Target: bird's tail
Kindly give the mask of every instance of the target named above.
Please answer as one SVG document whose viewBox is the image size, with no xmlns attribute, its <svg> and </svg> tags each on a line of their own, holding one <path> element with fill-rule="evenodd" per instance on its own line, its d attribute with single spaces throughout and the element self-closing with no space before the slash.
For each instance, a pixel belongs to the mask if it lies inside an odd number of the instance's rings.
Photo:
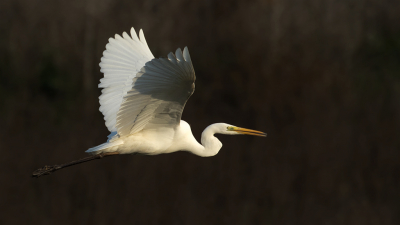
<svg viewBox="0 0 400 225">
<path fill-rule="evenodd" d="M 93 154 L 99 154 L 105 152 L 111 152 L 114 150 L 113 147 L 117 147 L 119 145 L 123 144 L 123 141 L 121 140 L 114 140 L 114 138 L 117 134 L 113 132 L 107 137 L 109 138 L 107 142 L 97 146 L 90 148 L 85 152 Z"/>
<path fill-rule="evenodd" d="M 112 148 L 117 146 L 124 143 L 123 142 L 122 140 L 116 140 L 118 141 L 111 142 L 107 142 L 97 146 L 90 148 L 85 152 L 93 154 L 99 154 L 105 152 L 111 152 L 113 150 Z"/>
<path fill-rule="evenodd" d="M 90 153 L 96 155 L 105 152 L 111 152 L 117 150 L 112 148 L 115 147 L 124 143 L 122 140 L 119 140 L 119 136 L 117 132 L 113 131 L 109 136 L 108 134 L 108 138 L 107 142 L 92 148 L 90 148 L 85 152 Z"/>
</svg>

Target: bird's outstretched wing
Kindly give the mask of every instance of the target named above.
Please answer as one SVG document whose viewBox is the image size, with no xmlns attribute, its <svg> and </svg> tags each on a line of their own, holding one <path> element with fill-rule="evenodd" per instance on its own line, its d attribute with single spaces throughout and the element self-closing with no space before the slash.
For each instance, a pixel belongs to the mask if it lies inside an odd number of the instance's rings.
<svg viewBox="0 0 400 225">
<path fill-rule="evenodd" d="M 168 58 L 153 59 L 145 64 L 145 65 L 133 80 L 133 87 L 126 95 L 117 115 L 117 127 L 119 136 L 123 136 L 135 133 L 144 129 L 149 129 L 168 126 L 173 127 L 179 124 L 184 107 L 188 99 L 194 91 L 195 74 L 187 47 L 182 52 L 180 48 L 176 50 L 175 54 L 169 53 Z"/>
<path fill-rule="evenodd" d="M 125 31 L 122 36 L 116 34 L 114 38 L 110 38 L 102 57 L 100 65 L 102 74 L 103 72 L 105 77 L 100 80 L 99 88 L 103 88 L 101 96 L 99 98 L 100 106 L 99 110 L 103 113 L 106 126 L 110 132 L 116 132 L 117 130 L 116 124 L 117 114 L 123 100 L 123 96 L 132 88 L 132 80 L 144 65 L 147 62 L 154 58 L 147 44 L 142 29 L 139 33 L 140 39 L 138 37 L 134 28 L 131 28 L 131 38 Z"/>
<path fill-rule="evenodd" d="M 131 48 L 128 44 L 131 40 L 135 41 L 134 37 L 126 43 L 122 41 L 130 37 L 124 33 L 124 39 L 118 38 L 121 44 L 113 51 L 109 53 L 120 61 L 110 61 L 106 64 L 101 64 L 102 70 L 105 74 L 105 79 L 108 74 L 109 80 L 104 87 L 103 93 L 100 97 L 101 110 L 104 114 L 107 126 L 111 132 L 117 131 L 120 136 L 124 136 L 138 132 L 144 129 L 149 129 L 161 127 L 173 127 L 179 124 L 185 103 L 194 91 L 195 74 L 187 47 L 185 47 L 183 53 L 179 48 L 174 54 L 170 53 L 167 58 L 154 59 L 143 62 L 148 57 L 152 57 L 151 53 L 147 46 L 142 31 L 140 37 L 140 42 L 144 44 L 145 48 Z M 130 65 L 131 60 L 136 60 L 136 64 Z M 142 67 L 137 72 L 137 68 L 142 63 Z M 111 97 L 101 98 L 107 94 Z M 103 58 L 108 59 L 105 53 Z M 103 70 L 108 67 L 109 71 Z M 106 110 L 102 110 L 103 105 Z M 117 112 L 114 108 L 118 107 Z M 132 56 L 141 56 L 134 58 Z"/>
</svg>

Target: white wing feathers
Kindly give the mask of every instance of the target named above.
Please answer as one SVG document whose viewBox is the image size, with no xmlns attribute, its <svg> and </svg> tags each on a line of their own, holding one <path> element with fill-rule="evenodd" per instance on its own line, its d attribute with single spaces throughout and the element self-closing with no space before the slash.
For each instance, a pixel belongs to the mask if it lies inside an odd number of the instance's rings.
<svg viewBox="0 0 400 225">
<path fill-rule="evenodd" d="M 132 27 L 131 32 L 131 37 L 124 31 L 123 36 L 115 35 L 115 39 L 111 37 L 102 56 L 100 66 L 104 76 L 100 81 L 99 87 L 104 89 L 102 90 L 102 94 L 99 98 L 100 102 L 100 111 L 103 113 L 106 125 L 110 132 L 117 131 L 116 122 L 117 113 L 123 100 L 123 96 L 132 88 L 132 80 L 135 76 L 145 64 L 148 61 L 154 58 L 149 48 L 148 47 L 142 30 L 139 31 L 140 41 L 134 29 Z"/>
<path fill-rule="evenodd" d="M 104 77 L 99 85 L 100 88 L 104 88 L 100 97 L 100 110 L 104 116 L 107 128 L 113 133 L 117 131 L 119 136 L 123 136 L 135 133 L 144 129 L 150 129 L 162 126 L 175 126 L 179 124 L 184 106 L 186 102 L 194 90 L 195 74 L 187 47 L 185 47 L 183 52 L 178 48 L 174 54 L 170 53 L 167 58 L 154 59 L 154 58 L 147 45 L 142 30 L 140 30 L 139 39 L 132 27 L 130 38 L 125 32 L 122 37 L 116 34 L 115 39 L 110 38 L 100 64 Z"/>
</svg>

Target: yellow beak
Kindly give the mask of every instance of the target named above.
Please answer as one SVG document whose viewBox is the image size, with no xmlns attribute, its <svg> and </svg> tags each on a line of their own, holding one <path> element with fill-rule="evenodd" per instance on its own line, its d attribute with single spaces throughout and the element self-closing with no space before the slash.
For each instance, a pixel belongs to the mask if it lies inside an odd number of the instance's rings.
<svg viewBox="0 0 400 225">
<path fill-rule="evenodd" d="M 267 135 L 267 134 L 263 132 L 249 129 L 237 127 L 233 127 L 235 128 L 233 130 L 241 134 L 252 135 L 264 137 L 268 136 Z"/>
</svg>

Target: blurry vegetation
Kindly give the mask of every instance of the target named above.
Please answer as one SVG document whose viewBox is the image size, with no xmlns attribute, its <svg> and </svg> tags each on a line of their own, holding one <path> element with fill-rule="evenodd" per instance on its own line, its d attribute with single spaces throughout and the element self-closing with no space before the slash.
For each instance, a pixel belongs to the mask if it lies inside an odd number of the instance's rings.
<svg viewBox="0 0 400 225">
<path fill-rule="evenodd" d="M 355 57 L 355 63 L 357 67 L 361 69 L 358 73 L 355 81 L 361 90 L 369 97 L 379 96 L 379 93 L 386 91 L 391 91 L 396 88 L 392 85 L 396 85 L 400 80 L 400 33 L 396 34 L 384 34 L 381 36 L 373 37 L 360 47 Z"/>
<path fill-rule="evenodd" d="M 388 0 L 322 1 L 315 0 L 295 1 L 195 1 L 173 0 L 162 1 L 102 0 L 69 1 L 3 0 L 0 4 L 0 151 L 0 177 L 3 182 L 0 200 L 0 224 L 267 224 L 400 224 L 400 217 L 400 44 L 400 2 Z M 225 145 L 217 156 L 206 159 L 180 153 L 150 157 L 136 155 L 103 160 L 74 168 L 37 180 L 27 180 L 31 171 L 45 164 L 60 163 L 81 157 L 86 149 L 104 142 L 108 133 L 99 110 L 97 82 L 102 76 L 98 66 L 109 37 L 129 30 L 132 26 L 138 31 L 143 27 L 147 42 L 155 57 L 164 57 L 179 47 L 188 46 L 197 76 L 196 90 L 185 108 L 183 119 L 190 123 L 197 139 L 209 123 L 224 122 L 268 132 L 267 139 L 218 136 Z"/>
</svg>

